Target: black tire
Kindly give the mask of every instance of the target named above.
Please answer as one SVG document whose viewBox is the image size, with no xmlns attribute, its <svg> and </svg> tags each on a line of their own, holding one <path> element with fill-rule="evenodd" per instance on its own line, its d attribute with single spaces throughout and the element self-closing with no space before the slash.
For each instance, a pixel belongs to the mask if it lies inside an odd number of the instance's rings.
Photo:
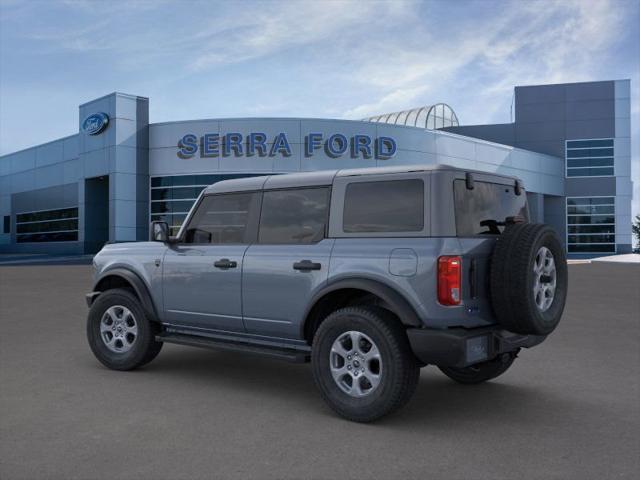
<svg viewBox="0 0 640 480">
<path fill-rule="evenodd" d="M 110 369 L 119 370 L 131 370 L 142 366 L 148 363 L 156 357 L 162 348 L 162 342 L 155 341 L 155 336 L 160 330 L 160 326 L 156 323 L 149 320 L 135 295 L 126 289 L 112 289 L 100 294 L 91 306 L 87 320 L 87 338 L 92 351 L 98 360 Z M 127 351 L 119 352 L 111 350 L 104 341 L 101 331 L 101 323 L 108 309 L 116 306 L 116 312 L 118 306 L 127 308 L 133 315 L 137 330 L 130 347 Z M 124 341 L 120 339 L 120 344 L 124 346 Z"/>
<path fill-rule="evenodd" d="M 340 309 L 332 313 L 322 322 L 314 338 L 312 352 L 312 366 L 315 382 L 325 402 L 337 413 L 346 419 L 358 422 L 370 422 L 395 411 L 408 402 L 415 390 L 418 382 L 420 369 L 412 352 L 404 329 L 396 317 L 382 308 L 366 306 L 355 306 Z M 367 395 L 357 398 L 345 393 L 334 379 L 331 372 L 330 358 L 332 345 L 342 335 L 350 331 L 362 332 L 374 342 L 380 352 L 381 364 L 379 385 Z"/>
<path fill-rule="evenodd" d="M 463 368 L 447 367 L 438 367 L 447 377 L 461 384 L 469 385 L 482 383 L 495 378 L 506 372 L 513 363 L 517 355 L 516 352 L 501 355 L 493 360 Z"/>
<path fill-rule="evenodd" d="M 549 225 L 522 223 L 508 226 L 496 242 L 491 261 L 490 286 L 492 305 L 498 321 L 507 330 L 522 334 L 547 335 L 557 327 L 564 309 L 568 286 L 568 276 L 566 259 L 562 245 L 555 231 Z M 534 269 L 537 255 L 543 247 L 552 253 L 555 269 L 555 288 L 552 296 L 548 296 L 551 302 L 544 310 L 536 304 L 536 298 L 540 299 L 539 294 L 534 294 L 534 287 L 539 278 Z M 546 290 L 542 295 L 548 295 Z M 545 282 L 548 276 L 544 276 Z"/>
</svg>

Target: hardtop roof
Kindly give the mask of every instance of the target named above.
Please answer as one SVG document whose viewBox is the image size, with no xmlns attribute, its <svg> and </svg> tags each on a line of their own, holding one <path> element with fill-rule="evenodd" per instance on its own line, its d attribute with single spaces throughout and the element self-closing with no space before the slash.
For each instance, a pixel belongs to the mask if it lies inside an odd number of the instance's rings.
<svg viewBox="0 0 640 480">
<path fill-rule="evenodd" d="M 331 185 L 336 177 L 345 177 L 371 175 L 382 175 L 434 171 L 452 171 L 467 172 L 512 179 L 516 178 L 507 175 L 485 172 L 477 170 L 467 169 L 441 164 L 435 165 L 416 165 L 362 168 L 289 173 L 283 174 L 272 174 L 261 176 L 224 180 L 209 186 L 205 189 L 205 194 L 271 189 L 302 187 L 327 186 Z"/>
</svg>

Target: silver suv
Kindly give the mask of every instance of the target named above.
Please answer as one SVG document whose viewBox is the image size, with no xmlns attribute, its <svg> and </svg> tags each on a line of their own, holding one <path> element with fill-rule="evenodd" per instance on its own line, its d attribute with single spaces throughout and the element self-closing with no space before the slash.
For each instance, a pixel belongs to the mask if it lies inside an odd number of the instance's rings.
<svg viewBox="0 0 640 480">
<path fill-rule="evenodd" d="M 298 362 L 311 361 L 314 378 L 322 397 L 339 414 L 353 421 L 370 422 L 405 405 L 417 386 L 420 368 L 432 364 L 458 383 L 475 384 L 497 377 L 508 369 L 522 347 L 532 347 L 543 341 L 559 323 L 567 292 L 567 268 L 562 246 L 555 232 L 546 225 L 529 223 L 526 193 L 519 179 L 443 166 L 429 167 L 412 166 L 274 175 L 222 181 L 203 190 L 176 237 L 170 237 L 167 223 L 151 223 L 151 242 L 108 244 L 95 256 L 95 285 L 86 298 L 90 308 L 87 325 L 88 341 L 96 357 L 109 368 L 126 371 L 150 362 L 166 343 L 235 350 Z"/>
</svg>

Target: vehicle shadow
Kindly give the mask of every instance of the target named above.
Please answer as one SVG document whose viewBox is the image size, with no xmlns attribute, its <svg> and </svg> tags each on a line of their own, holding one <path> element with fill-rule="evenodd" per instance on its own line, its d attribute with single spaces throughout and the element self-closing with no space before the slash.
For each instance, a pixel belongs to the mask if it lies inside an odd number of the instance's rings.
<svg viewBox="0 0 640 480">
<path fill-rule="evenodd" d="M 317 396 L 308 364 L 296 364 L 249 354 L 211 349 L 203 349 L 173 345 L 165 345 L 159 356 L 152 362 L 144 367 L 144 371 L 165 376 L 170 380 L 174 377 L 189 381 L 207 384 L 213 389 L 218 389 L 222 386 L 237 391 L 255 391 L 256 385 L 259 385 L 261 395 L 278 395 L 286 392 L 288 398 L 294 400 L 298 398 L 303 403 L 313 397 Z"/>
<path fill-rule="evenodd" d="M 470 386 L 457 384 L 446 377 L 434 367 L 428 367 L 422 370 L 420 381 L 412 400 L 401 410 L 393 415 L 382 419 L 374 424 L 392 428 L 424 425 L 433 428 L 447 428 L 457 423 L 476 422 L 481 417 L 483 422 L 502 421 L 512 418 L 522 425 L 548 421 L 549 412 L 560 412 L 571 408 L 567 400 L 548 390 L 509 381 L 509 374 L 484 384 Z M 324 406 L 315 387 L 309 364 L 294 364 L 232 352 L 188 348 L 171 345 L 166 347 L 155 361 L 144 368 L 147 373 L 160 374 L 169 380 L 178 379 L 181 383 L 192 382 L 200 388 L 223 389 L 254 394 L 259 391 L 261 397 L 282 398 L 299 405 L 299 412 L 308 409 L 310 414 L 335 418 L 334 414 Z"/>
</svg>

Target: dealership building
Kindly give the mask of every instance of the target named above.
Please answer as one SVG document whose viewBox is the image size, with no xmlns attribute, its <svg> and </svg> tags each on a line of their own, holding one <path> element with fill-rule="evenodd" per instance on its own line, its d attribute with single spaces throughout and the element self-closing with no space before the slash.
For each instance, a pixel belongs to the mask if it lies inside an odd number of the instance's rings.
<svg viewBox="0 0 640 480">
<path fill-rule="evenodd" d="M 166 220 L 176 231 L 204 186 L 229 178 L 304 171 L 400 165 L 428 165 L 439 164 L 516 176 L 524 181 L 532 220 L 551 224 L 563 239 L 570 258 L 588 257 L 631 252 L 631 205 L 630 80 L 515 87 L 512 124 L 462 125 L 452 107 L 441 103 L 421 108 L 371 117 L 360 121 L 295 118 L 231 118 L 149 123 L 149 99 L 116 92 L 80 105 L 78 133 L 0 157 L 0 253 L 29 252 L 75 254 L 94 253 L 107 241 L 146 241 L 150 220 Z"/>
</svg>

